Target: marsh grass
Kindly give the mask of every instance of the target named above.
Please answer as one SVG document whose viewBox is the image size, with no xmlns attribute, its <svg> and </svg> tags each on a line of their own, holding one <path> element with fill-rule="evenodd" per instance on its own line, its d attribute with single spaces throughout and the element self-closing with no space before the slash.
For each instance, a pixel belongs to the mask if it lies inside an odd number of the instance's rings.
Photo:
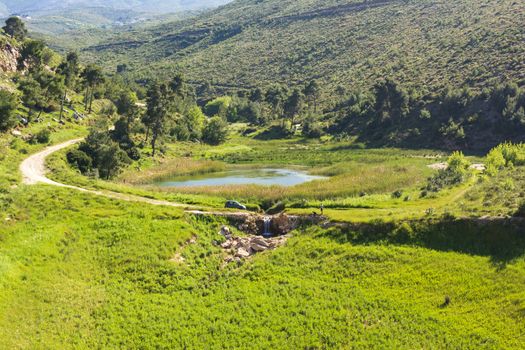
<svg viewBox="0 0 525 350">
<path fill-rule="evenodd" d="M 422 171 L 418 167 L 412 166 L 405 167 L 382 165 L 373 165 L 363 164 L 354 168 L 350 168 L 344 173 L 322 180 L 315 180 L 291 187 L 275 186 L 246 185 L 189 187 L 185 188 L 163 188 L 159 191 L 170 193 L 182 193 L 218 196 L 251 200 L 259 199 L 265 201 L 312 199 L 322 200 L 339 198 L 354 197 L 364 192 L 371 194 L 389 192 L 399 188 L 416 186 L 423 181 Z M 324 170 L 320 170 L 315 174 L 325 174 Z"/>
<path fill-rule="evenodd" d="M 118 177 L 118 181 L 127 184 L 146 184 L 176 176 L 191 176 L 223 171 L 226 169 L 226 164 L 217 161 L 205 160 L 197 160 L 190 158 L 176 158 L 178 159 L 161 160 L 157 166 L 147 167 L 142 170 L 140 163 L 126 171 Z"/>
</svg>

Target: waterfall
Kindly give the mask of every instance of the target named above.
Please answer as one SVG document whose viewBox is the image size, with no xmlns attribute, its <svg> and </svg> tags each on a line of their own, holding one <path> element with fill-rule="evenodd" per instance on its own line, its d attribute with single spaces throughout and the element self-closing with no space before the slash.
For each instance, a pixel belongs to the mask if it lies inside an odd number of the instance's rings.
<svg viewBox="0 0 525 350">
<path fill-rule="evenodd" d="M 265 216 L 263 220 L 264 224 L 263 235 L 264 237 L 268 237 L 272 236 L 272 234 L 270 230 L 271 224 L 271 217 L 267 216 Z"/>
</svg>

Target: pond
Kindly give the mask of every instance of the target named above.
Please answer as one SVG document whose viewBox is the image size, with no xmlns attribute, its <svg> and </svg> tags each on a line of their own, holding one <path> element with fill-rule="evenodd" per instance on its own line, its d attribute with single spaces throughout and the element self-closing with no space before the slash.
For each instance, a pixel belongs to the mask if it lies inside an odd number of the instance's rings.
<svg viewBox="0 0 525 350">
<path fill-rule="evenodd" d="M 156 182 L 156 185 L 163 187 L 185 187 L 208 186 L 235 185 L 241 185 L 252 184 L 269 186 L 271 185 L 288 186 L 292 186 L 315 180 L 324 179 L 326 177 L 310 175 L 304 171 L 281 168 L 279 169 L 262 169 L 239 169 L 222 172 L 212 173 L 203 175 L 183 177 L 177 177 Z"/>
</svg>

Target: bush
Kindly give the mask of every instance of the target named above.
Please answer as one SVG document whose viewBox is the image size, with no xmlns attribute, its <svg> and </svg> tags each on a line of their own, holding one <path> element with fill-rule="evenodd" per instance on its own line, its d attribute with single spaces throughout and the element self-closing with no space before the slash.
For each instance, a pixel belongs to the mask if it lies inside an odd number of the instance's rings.
<svg viewBox="0 0 525 350">
<path fill-rule="evenodd" d="M 232 102 L 232 98 L 228 96 L 223 96 L 225 97 L 219 97 L 207 103 L 204 108 L 204 113 L 209 116 L 212 116 L 217 115 L 221 117 L 226 117 L 227 115 L 228 109 L 230 105 Z"/>
<path fill-rule="evenodd" d="M 322 136 L 323 132 L 322 128 L 320 124 L 316 122 L 311 120 L 307 120 L 304 124 L 303 126 L 303 130 L 302 131 L 303 135 L 309 138 L 318 138 Z"/>
<path fill-rule="evenodd" d="M 525 217 L 525 201 L 521 203 L 517 211 L 514 215 L 514 216 L 519 217 Z"/>
<path fill-rule="evenodd" d="M 403 191 L 401 190 L 397 190 L 391 194 L 392 198 L 397 199 L 401 198 L 403 194 Z"/>
<path fill-rule="evenodd" d="M 503 143 L 494 148 L 487 154 L 486 161 L 486 171 L 488 175 L 492 176 L 496 175 L 498 171 L 506 167 L 509 167 L 525 165 L 525 144 L 521 144 Z"/>
<path fill-rule="evenodd" d="M 461 152 L 455 152 L 448 158 L 448 165 L 447 169 L 439 170 L 437 174 L 429 178 L 426 186 L 423 188 L 422 197 L 428 195 L 428 192 L 438 192 L 444 188 L 456 185 L 464 182 L 471 175 L 470 166 L 471 164 Z"/>
<path fill-rule="evenodd" d="M 118 143 L 112 140 L 110 134 L 107 130 L 99 130 L 93 129 L 84 142 L 80 144 L 78 151 L 84 153 L 91 161 L 91 167 L 97 169 L 100 177 L 105 179 L 109 179 L 118 174 L 122 167 L 131 163 L 131 159 L 125 151 L 121 149 Z M 82 155 L 78 154 L 82 159 L 83 165 L 87 165 L 86 161 Z M 81 171 L 82 173 L 86 173 L 88 171 Z M 71 161 L 70 163 L 75 164 L 75 162 Z M 76 159 L 72 156 L 72 160 Z M 80 169 L 80 165 L 76 167 Z"/>
<path fill-rule="evenodd" d="M 86 153 L 82 151 L 77 149 L 78 150 L 73 150 L 68 152 L 66 156 L 68 163 L 75 167 L 83 174 L 85 174 L 89 172 L 92 168 L 92 160 Z"/>
<path fill-rule="evenodd" d="M 15 113 L 18 107 L 18 101 L 15 95 L 5 90 L 0 90 L 0 131 L 6 131 L 16 125 Z"/>
<path fill-rule="evenodd" d="M 138 161 L 141 157 L 140 151 L 139 151 L 137 147 L 133 147 L 129 149 L 126 152 L 128 156 L 131 160 Z"/>
<path fill-rule="evenodd" d="M 228 134 L 227 123 L 221 118 L 217 116 L 208 120 L 204 128 L 202 137 L 203 141 L 211 145 L 217 145 L 222 143 L 226 141 L 227 136 Z"/>
<path fill-rule="evenodd" d="M 48 144 L 50 141 L 51 132 L 47 129 L 43 129 L 33 136 L 30 141 L 33 143 Z"/>
</svg>

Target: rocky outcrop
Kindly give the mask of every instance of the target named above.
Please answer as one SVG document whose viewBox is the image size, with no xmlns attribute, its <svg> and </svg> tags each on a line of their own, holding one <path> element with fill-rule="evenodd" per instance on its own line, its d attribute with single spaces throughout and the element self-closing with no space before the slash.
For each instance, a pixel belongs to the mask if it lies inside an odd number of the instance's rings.
<svg viewBox="0 0 525 350">
<path fill-rule="evenodd" d="M 316 214 L 306 215 L 290 215 L 283 213 L 271 216 L 258 214 L 247 212 L 209 212 L 194 210 L 190 210 L 185 213 L 198 216 L 216 216 L 226 218 L 230 224 L 241 231 L 250 235 L 263 235 L 265 230 L 265 221 L 270 220 L 269 230 L 272 236 L 276 236 L 285 235 L 296 229 L 302 225 L 320 225 L 329 220 L 324 216 Z"/>
<path fill-rule="evenodd" d="M 274 236 L 279 236 L 288 234 L 299 226 L 301 222 L 300 218 L 296 216 L 292 216 L 283 213 L 278 215 L 272 216 L 252 215 L 244 217 L 242 221 L 236 225 L 239 230 L 252 235 L 263 235 L 265 228 L 265 220 L 269 220 L 269 231 Z"/>
<path fill-rule="evenodd" d="M 224 226 L 219 233 L 227 239 L 220 245 L 227 253 L 224 260 L 228 263 L 233 262 L 239 262 L 244 259 L 246 259 L 258 253 L 274 249 L 284 244 L 288 238 L 288 236 L 282 236 L 270 238 L 264 238 L 260 236 L 251 235 L 246 237 L 236 237 L 232 236 L 231 231 L 228 227 Z"/>
<path fill-rule="evenodd" d="M 17 72 L 18 57 L 19 59 L 20 54 L 19 50 L 8 43 L 0 44 L 0 72 L 7 73 Z"/>
</svg>

